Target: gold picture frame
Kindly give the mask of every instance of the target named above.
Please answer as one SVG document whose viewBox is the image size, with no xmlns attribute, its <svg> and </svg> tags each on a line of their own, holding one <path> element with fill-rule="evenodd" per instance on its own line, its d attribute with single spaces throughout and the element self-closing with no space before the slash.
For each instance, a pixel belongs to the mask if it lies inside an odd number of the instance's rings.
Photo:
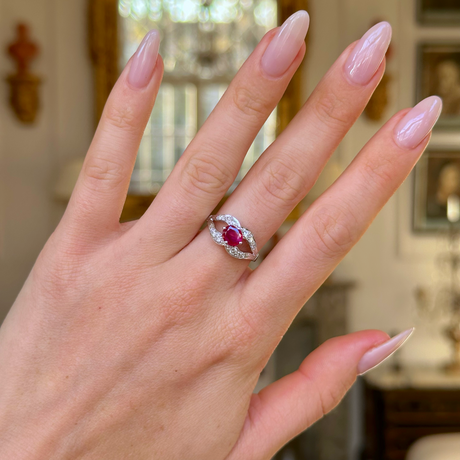
<svg viewBox="0 0 460 460">
<path fill-rule="evenodd" d="M 414 178 L 413 227 L 414 232 L 418 233 L 423 232 L 435 232 L 446 231 L 451 227 L 459 228 L 460 222 L 450 223 L 447 216 L 447 202 L 450 195 L 460 196 L 460 149 L 448 148 L 440 148 L 430 147 L 424 154 L 416 166 Z"/>
<path fill-rule="evenodd" d="M 120 73 L 119 65 L 118 0 L 88 0 L 89 49 L 93 68 L 95 102 L 94 106 L 95 126 L 97 125 L 108 97 Z M 301 97 L 304 79 L 303 74 L 303 67 L 301 66 L 293 78 L 278 106 L 278 134 L 286 127 L 301 107 L 303 101 Z M 154 199 L 154 195 L 146 196 L 128 195 L 121 218 L 122 221 L 138 219 L 146 210 Z M 308 0 L 278 0 L 278 16 L 281 23 L 297 10 L 308 10 Z M 296 220 L 302 214 L 299 205 L 290 215 L 289 220 Z"/>
<path fill-rule="evenodd" d="M 420 43 L 418 47 L 417 90 L 416 101 L 419 101 L 433 94 L 439 95 L 443 100 L 443 109 L 438 122 L 435 127 L 435 131 L 445 130 L 452 130 L 457 131 L 460 127 L 460 40 L 455 41 L 441 42 L 436 41 Z"/>
<path fill-rule="evenodd" d="M 457 0 L 417 0 L 417 19 L 422 25 L 429 26 L 458 26 L 460 23 L 460 2 Z"/>
</svg>

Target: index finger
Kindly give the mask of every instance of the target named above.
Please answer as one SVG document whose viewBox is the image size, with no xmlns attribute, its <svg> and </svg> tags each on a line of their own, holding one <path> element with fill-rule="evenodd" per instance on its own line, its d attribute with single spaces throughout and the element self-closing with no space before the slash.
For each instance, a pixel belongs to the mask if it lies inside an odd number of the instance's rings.
<svg viewBox="0 0 460 460">
<path fill-rule="evenodd" d="M 160 37 L 158 31 L 152 30 L 144 38 L 138 49 L 123 71 L 109 97 L 91 145 L 86 156 L 84 164 L 64 218 L 73 223 L 66 228 L 74 228 L 79 236 L 84 228 L 92 233 L 105 235 L 108 231 L 119 228 L 119 220 L 127 192 L 138 149 L 158 92 L 163 73 L 163 62 L 158 54 Z"/>
</svg>

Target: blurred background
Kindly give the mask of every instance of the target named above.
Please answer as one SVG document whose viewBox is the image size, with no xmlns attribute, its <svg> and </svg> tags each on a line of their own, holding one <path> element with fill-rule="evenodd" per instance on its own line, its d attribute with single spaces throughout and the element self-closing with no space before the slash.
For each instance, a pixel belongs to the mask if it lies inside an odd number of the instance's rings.
<svg viewBox="0 0 460 460">
<path fill-rule="evenodd" d="M 149 29 L 158 28 L 162 38 L 161 51 L 165 64 L 165 79 L 141 146 L 122 219 L 127 220 L 139 217 L 152 200 L 185 148 L 225 90 L 232 77 L 266 31 L 274 27 L 298 9 L 308 9 L 312 19 L 305 61 L 279 106 L 261 130 L 247 156 L 233 189 L 267 146 L 277 137 L 342 50 L 380 20 L 390 21 L 394 31 L 385 77 L 363 114 L 330 161 L 314 189 L 262 251 L 264 257 L 311 202 L 335 180 L 371 136 L 396 112 L 434 93 L 444 98 L 445 107 L 430 147 L 415 170 L 360 241 L 302 311 L 262 375 L 259 387 L 296 368 L 307 353 L 329 337 L 371 327 L 395 334 L 415 325 L 418 330 L 407 344 L 380 369 L 359 380 L 346 400 L 332 413 L 280 452 L 277 459 L 342 460 L 460 460 L 458 434 L 442 439 L 440 450 L 453 446 L 452 457 L 441 457 L 436 443 L 441 438 L 428 438 L 409 450 L 415 441 L 428 435 L 460 432 L 460 289 L 459 285 L 460 149 L 460 0 L 65 0 L 0 0 L 0 322 L 6 315 L 45 242 L 61 218 L 106 98 L 120 71 Z"/>
</svg>

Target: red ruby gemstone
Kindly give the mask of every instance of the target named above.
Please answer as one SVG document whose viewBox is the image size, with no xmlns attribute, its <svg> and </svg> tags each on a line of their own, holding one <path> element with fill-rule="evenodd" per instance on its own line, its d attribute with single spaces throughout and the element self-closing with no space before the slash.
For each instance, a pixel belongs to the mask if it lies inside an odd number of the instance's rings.
<svg viewBox="0 0 460 460">
<path fill-rule="evenodd" d="M 242 233 L 237 227 L 230 225 L 225 227 L 224 227 L 222 231 L 223 238 L 226 243 L 231 246 L 237 246 L 241 243 L 243 242 L 243 237 Z"/>
</svg>

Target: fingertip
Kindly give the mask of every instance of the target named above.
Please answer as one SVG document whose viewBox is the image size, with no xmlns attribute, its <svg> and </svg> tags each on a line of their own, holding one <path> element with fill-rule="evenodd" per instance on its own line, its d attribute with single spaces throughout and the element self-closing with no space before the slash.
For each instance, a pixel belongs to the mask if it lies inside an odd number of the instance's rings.
<svg viewBox="0 0 460 460">
<path fill-rule="evenodd" d="M 386 360 L 400 348 L 401 348 L 414 332 L 416 328 L 412 327 L 391 338 L 389 338 L 366 351 L 358 363 L 357 368 L 357 373 L 361 375 L 378 366 Z"/>
<path fill-rule="evenodd" d="M 413 150 L 417 148 L 433 129 L 441 114 L 442 110 L 442 100 L 437 96 L 431 96 L 421 101 L 407 113 L 405 117 L 401 120 L 395 128 L 394 136 L 396 142 L 400 148 L 407 150 Z"/>
<path fill-rule="evenodd" d="M 137 89 L 141 89 L 147 86 L 153 75 L 159 53 L 160 39 L 160 33 L 156 30 L 152 30 L 146 34 L 146 35 L 142 41 L 132 59 L 127 79 L 131 86 Z"/>
<path fill-rule="evenodd" d="M 333 338 L 328 340 L 320 346 L 306 358 L 301 367 L 308 367 L 308 373 L 322 379 L 326 374 L 331 376 L 339 374 L 355 375 L 356 369 L 360 360 L 366 352 L 389 340 L 389 335 L 380 330 L 364 330 Z"/>
</svg>

